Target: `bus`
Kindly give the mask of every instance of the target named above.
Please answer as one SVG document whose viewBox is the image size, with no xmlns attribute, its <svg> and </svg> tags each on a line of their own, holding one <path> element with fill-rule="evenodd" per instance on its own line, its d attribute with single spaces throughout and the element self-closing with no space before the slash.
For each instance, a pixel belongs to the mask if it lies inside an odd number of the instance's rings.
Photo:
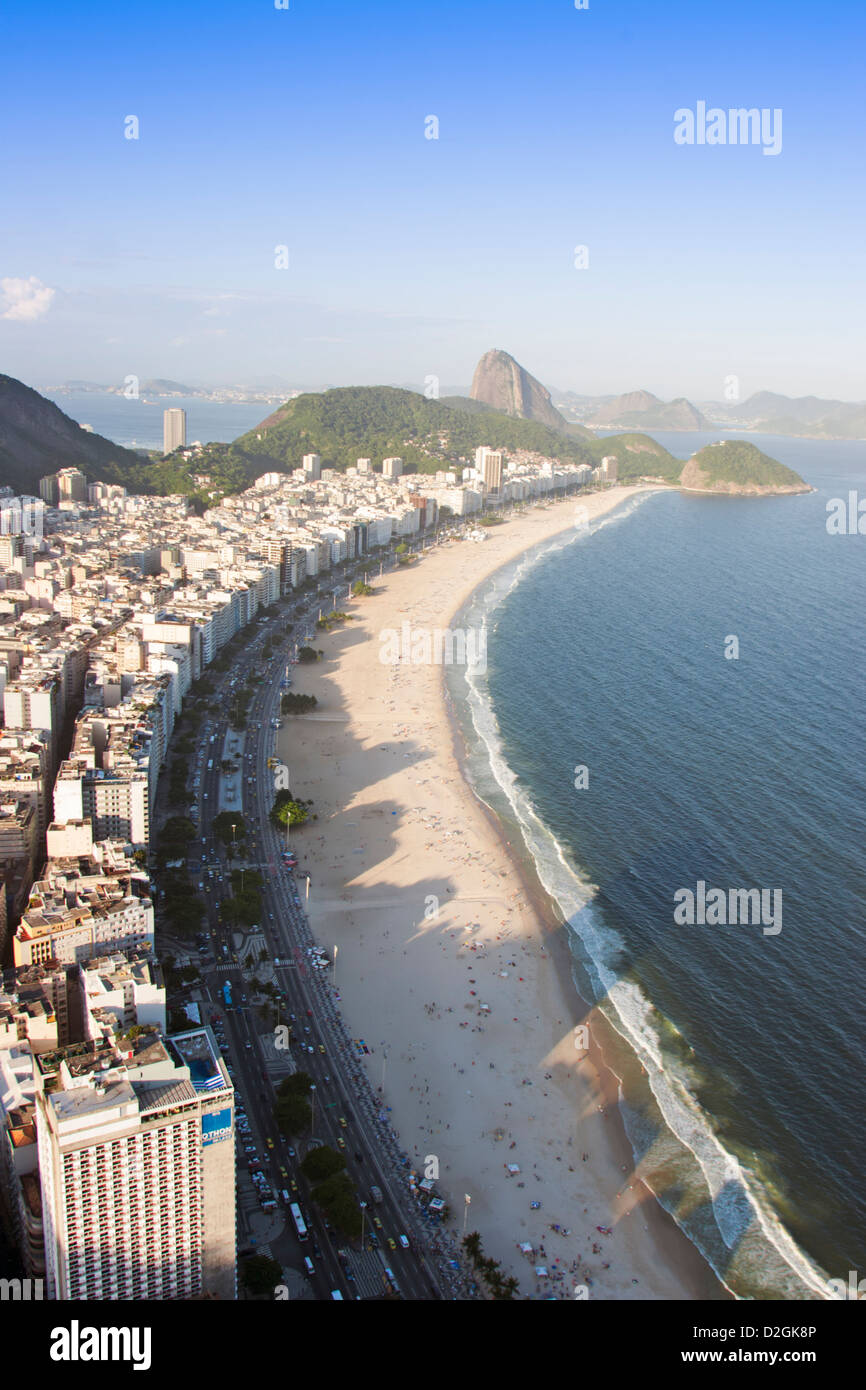
<svg viewBox="0 0 866 1390">
<path fill-rule="evenodd" d="M 294 1222 L 298 1238 L 302 1242 L 307 1240 L 308 1236 L 307 1228 L 304 1221 L 299 1205 L 296 1203 L 291 1203 L 289 1209 Z"/>
<path fill-rule="evenodd" d="M 225 981 L 222 988 L 224 999 L 226 1009 L 232 1009 L 232 1004 L 231 985 L 229 981 Z"/>
<path fill-rule="evenodd" d="M 207 771 L 211 771 L 213 768 L 213 758 L 208 761 L 207 767 Z"/>
</svg>

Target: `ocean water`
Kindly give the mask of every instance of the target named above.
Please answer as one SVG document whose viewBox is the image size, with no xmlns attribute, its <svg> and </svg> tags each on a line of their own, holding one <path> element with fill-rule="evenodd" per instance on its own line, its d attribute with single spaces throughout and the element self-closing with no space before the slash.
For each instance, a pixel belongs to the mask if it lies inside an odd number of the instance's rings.
<svg viewBox="0 0 866 1390">
<path fill-rule="evenodd" d="M 46 396 L 77 423 L 90 425 L 96 433 L 128 448 L 163 449 L 163 410 L 177 406 L 187 411 L 187 442 L 231 442 L 266 418 L 277 407 L 262 403 L 213 402 L 196 398 L 145 396 L 136 400 L 104 392 L 54 393 L 45 392 Z"/>
<path fill-rule="evenodd" d="M 501 571 L 474 595 L 458 622 L 488 624 L 488 673 L 451 679 L 469 746 L 469 772 L 478 792 L 522 839 L 543 885 L 569 928 L 576 987 L 604 1014 L 604 1045 L 620 1081 L 626 1127 L 642 1174 L 732 1291 L 744 1298 L 826 1298 L 828 1278 L 866 1277 L 866 1190 L 863 1183 L 866 932 L 866 640 L 866 536 L 830 536 L 826 530 L 827 499 L 866 494 L 865 445 L 750 436 L 763 450 L 799 471 L 817 491 L 788 499 L 727 499 L 665 493 L 632 500 L 585 535 L 569 533 Z M 674 894 L 703 880 L 709 888 L 776 889 L 782 930 L 766 934 L 760 924 L 678 925 Z M 655 437 L 683 458 L 716 436 L 657 433 Z M 588 788 L 574 787 L 577 766 L 588 768 Z"/>
</svg>

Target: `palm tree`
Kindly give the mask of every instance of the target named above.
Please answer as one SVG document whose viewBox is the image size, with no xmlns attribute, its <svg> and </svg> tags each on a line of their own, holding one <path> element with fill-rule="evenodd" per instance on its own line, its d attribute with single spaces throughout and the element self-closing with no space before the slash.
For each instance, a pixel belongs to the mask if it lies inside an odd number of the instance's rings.
<svg viewBox="0 0 866 1390">
<path fill-rule="evenodd" d="M 478 1264 L 481 1258 L 481 1238 L 479 1232 L 475 1231 L 464 1236 L 462 1244 L 464 1248 L 471 1259 L 474 1265 Z"/>
</svg>

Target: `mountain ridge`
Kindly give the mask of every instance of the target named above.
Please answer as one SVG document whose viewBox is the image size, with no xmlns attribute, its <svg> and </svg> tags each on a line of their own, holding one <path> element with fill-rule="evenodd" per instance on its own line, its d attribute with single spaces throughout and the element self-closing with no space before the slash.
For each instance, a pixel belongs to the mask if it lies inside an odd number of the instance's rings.
<svg viewBox="0 0 866 1390">
<path fill-rule="evenodd" d="M 616 457 L 621 481 L 650 476 L 671 484 L 679 484 L 685 465 L 648 434 L 633 431 L 599 437 L 573 427 L 553 428 L 537 420 L 508 415 L 483 402 L 457 396 L 442 402 L 395 387 L 348 387 L 297 396 L 270 413 L 256 427 L 229 444 L 211 443 L 185 459 L 181 454 L 144 457 L 81 428 L 50 401 L 14 378 L 0 376 L 0 480 L 25 493 L 37 493 L 39 478 L 71 464 L 80 467 L 90 479 L 116 483 L 137 494 L 186 494 L 198 509 L 211 505 L 213 495 L 238 493 L 266 472 L 290 472 L 299 467 L 304 453 L 319 453 L 325 466 L 344 471 L 360 457 L 403 457 L 407 471 L 426 473 L 462 467 L 482 444 L 506 451 L 595 466 L 608 454 Z M 754 453 L 729 456 L 739 461 L 732 481 L 747 484 L 750 467 L 757 469 L 756 486 L 790 490 L 792 486 L 807 487 L 798 476 L 750 446 Z M 765 477 L 768 466 L 782 471 L 775 477 Z"/>
</svg>

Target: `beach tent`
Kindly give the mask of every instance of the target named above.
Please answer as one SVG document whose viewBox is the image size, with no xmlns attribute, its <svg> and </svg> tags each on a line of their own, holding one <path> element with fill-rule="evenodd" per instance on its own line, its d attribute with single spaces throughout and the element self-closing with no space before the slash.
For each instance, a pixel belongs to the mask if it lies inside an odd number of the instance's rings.
<svg viewBox="0 0 866 1390">
<path fill-rule="evenodd" d="M 507 1166 L 508 1172 L 513 1175 L 519 1174 L 521 1170 L 518 1164 L 510 1163 Z"/>
<path fill-rule="evenodd" d="M 547 1267 L 543 1265 L 535 1266 L 535 1272 L 538 1277 L 542 1277 L 544 1278 L 548 1277 L 548 1272 Z"/>
<path fill-rule="evenodd" d="M 529 1242 L 522 1242 L 519 1246 L 521 1253 L 528 1256 L 534 1254 L 534 1248 Z"/>
</svg>

